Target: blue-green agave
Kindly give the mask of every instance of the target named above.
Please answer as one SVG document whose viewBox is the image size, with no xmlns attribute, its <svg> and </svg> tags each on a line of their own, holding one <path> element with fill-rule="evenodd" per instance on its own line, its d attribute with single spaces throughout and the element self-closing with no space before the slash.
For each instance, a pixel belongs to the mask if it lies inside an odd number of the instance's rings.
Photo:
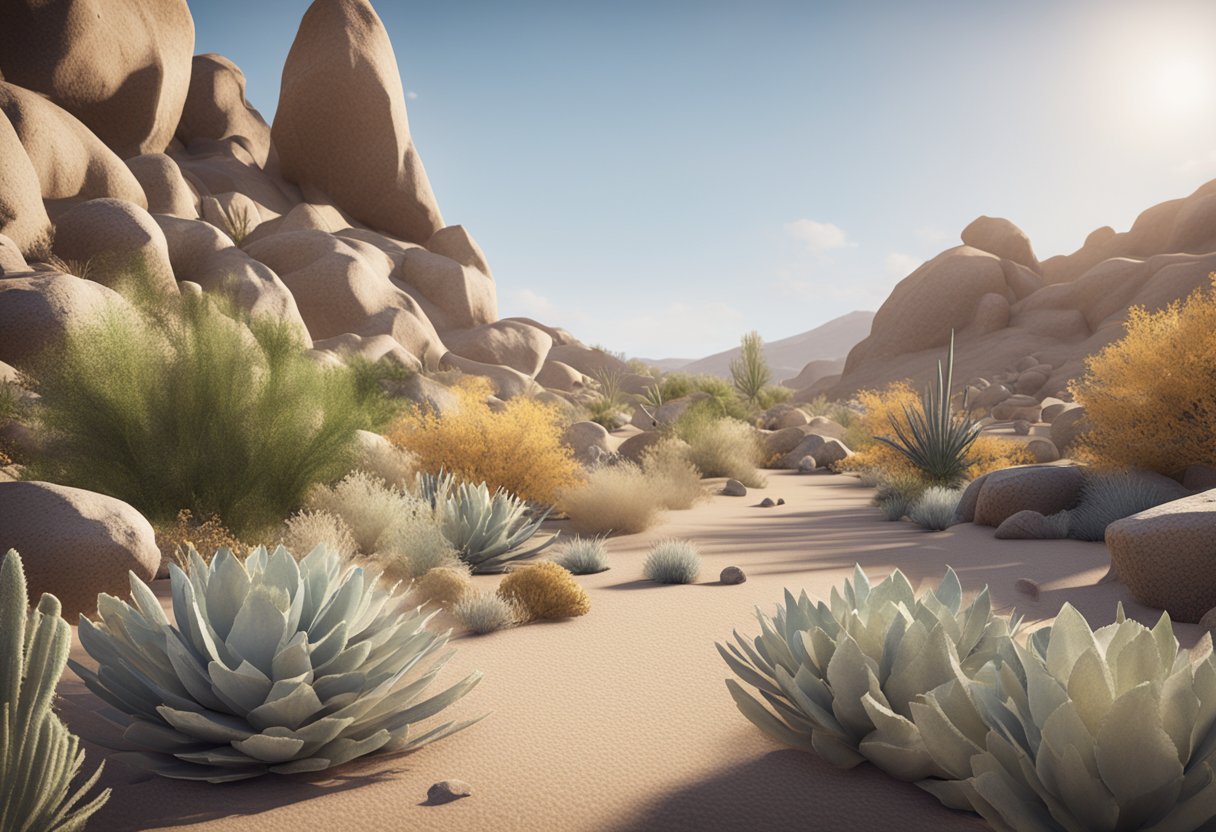
<svg viewBox="0 0 1216 832">
<path fill-rule="evenodd" d="M 28 612 L 27 587 L 21 562 L 16 551 L 9 550 L 0 564 L 0 829 L 9 832 L 71 832 L 84 829 L 88 820 L 109 800 L 109 788 L 98 793 L 88 803 L 81 802 L 101 777 L 102 765 L 75 791 L 71 791 L 72 782 L 79 772 L 85 756 L 79 742 L 50 707 L 68 656 L 71 638 L 69 625 L 62 619 L 59 600 L 45 593 L 34 610 Z"/>
<path fill-rule="evenodd" d="M 948 777 L 919 784 L 951 807 L 975 809 L 998 832 L 1047 832 L 1053 830 L 1185 832 L 1216 827 L 1216 669 L 1210 633 L 1192 651 L 1180 650 L 1167 614 L 1151 629 L 1125 617 L 1121 605 L 1115 623 L 1093 631 L 1073 606 L 1065 604 L 1052 626 L 1036 631 L 1024 646 L 1015 643 L 1016 657 L 980 678 L 947 684 L 912 703 L 913 718 L 931 755 Z"/>
<path fill-rule="evenodd" d="M 442 472 L 438 475 L 418 473 L 416 489 L 420 497 L 430 502 L 442 532 L 474 574 L 502 573 L 509 562 L 535 556 L 557 540 L 556 535 L 541 545 L 525 551 L 515 551 L 537 532 L 552 509 L 547 509 L 530 518 L 527 503 L 500 488 L 491 493 L 486 483 L 474 484 L 455 481 L 451 474 Z"/>
<path fill-rule="evenodd" d="M 299 561 L 281 546 L 272 553 L 257 548 L 244 563 L 222 548 L 208 564 L 191 549 L 187 572 L 171 564 L 172 624 L 149 587 L 131 575 L 132 604 L 104 594 L 98 597 L 98 621 L 80 618 L 80 642 L 99 665 L 96 672 L 73 662 L 72 667 L 94 693 L 126 715 L 124 739 L 141 750 L 124 757 L 165 777 L 218 782 L 250 778 L 269 773 L 319 772 L 372 752 L 408 752 L 478 721 L 447 722 L 415 735 L 414 726 L 459 699 L 481 679 L 477 671 L 437 695 L 419 699 L 454 651 L 441 652 L 449 635 L 423 629 L 431 616 L 405 606 L 402 594 L 320 546 Z"/>
<path fill-rule="evenodd" d="M 758 689 L 767 708 L 732 678 L 725 681 L 740 711 L 764 732 L 789 745 L 814 752 L 838 767 L 851 767 L 866 759 L 899 779 L 914 781 L 945 775 L 927 751 L 908 707 L 915 698 L 947 682 L 977 673 L 1006 650 L 1019 622 L 993 614 L 987 587 L 966 607 L 957 575 L 949 568 L 938 587 L 918 596 L 899 569 L 874 587 L 858 565 L 852 581 L 844 581 L 843 594 L 833 587 L 829 604 L 812 603 L 804 591 L 796 600 L 788 590 L 772 618 L 757 609 L 761 634 L 750 642 L 735 631 L 736 644 L 716 645 L 723 659 L 744 682 Z"/>
</svg>

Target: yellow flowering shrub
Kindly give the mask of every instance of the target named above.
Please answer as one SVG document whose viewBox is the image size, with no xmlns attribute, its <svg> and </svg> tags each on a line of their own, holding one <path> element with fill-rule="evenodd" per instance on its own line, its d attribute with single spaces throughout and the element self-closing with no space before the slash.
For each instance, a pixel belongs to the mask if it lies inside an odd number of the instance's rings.
<svg viewBox="0 0 1216 832">
<path fill-rule="evenodd" d="M 1216 464 L 1216 273 L 1212 274 L 1213 288 L 1196 290 L 1183 302 L 1176 302 L 1153 314 L 1138 306 L 1130 311 L 1125 336 L 1087 360 L 1087 373 L 1070 387 L 1076 401 L 1085 406 L 1091 430 L 1080 439 L 1080 456 L 1092 462 L 1113 467 L 1137 466 L 1168 474 L 1193 463 Z"/>
<path fill-rule="evenodd" d="M 543 619 L 558 619 L 586 615 L 590 610 L 591 602 L 587 593 L 566 569 L 551 561 L 543 561 L 511 572 L 501 581 L 497 594 L 505 601 L 516 604 L 524 617 L 530 620 Z"/>
<path fill-rule="evenodd" d="M 415 455 L 419 470 L 436 473 L 443 469 L 470 483 L 486 482 L 490 489 L 502 488 L 525 500 L 552 505 L 560 491 L 576 482 L 580 468 L 570 449 L 561 443 L 562 423 L 560 410 L 553 405 L 525 397 L 512 398 L 496 413 L 486 403 L 490 386 L 482 379 L 464 379 L 454 388 L 459 400 L 459 409 L 444 415 L 423 411 L 406 414 L 387 433 L 391 442 Z"/>
</svg>

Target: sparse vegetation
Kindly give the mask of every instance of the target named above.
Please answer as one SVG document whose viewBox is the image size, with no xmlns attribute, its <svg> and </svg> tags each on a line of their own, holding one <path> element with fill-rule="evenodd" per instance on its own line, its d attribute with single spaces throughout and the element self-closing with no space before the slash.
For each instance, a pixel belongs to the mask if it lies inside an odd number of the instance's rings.
<svg viewBox="0 0 1216 832">
<path fill-rule="evenodd" d="M 450 611 L 464 628 L 477 635 L 487 634 L 513 626 L 518 623 L 521 617 L 520 611 L 516 605 L 495 594 L 483 593 L 472 593 L 466 595 L 452 606 Z"/>
<path fill-rule="evenodd" d="M 704 477 L 727 477 L 736 479 L 750 487 L 762 487 L 765 482 L 757 467 L 763 460 L 763 449 L 757 433 L 750 425 L 733 419 L 720 417 L 702 401 L 688 408 L 676 423 L 674 433 L 688 444 L 688 458 Z"/>
<path fill-rule="evenodd" d="M 429 412 L 410 413 L 398 421 L 387 434 L 391 441 L 414 454 L 419 470 L 433 474 L 448 471 L 464 482 L 485 483 L 492 489 L 501 488 L 529 502 L 551 505 L 560 491 L 576 482 L 580 468 L 570 449 L 561 442 L 562 415 L 555 406 L 526 397 L 516 397 L 507 402 L 500 412 L 493 412 L 485 402 L 489 387 L 481 380 L 465 379 L 455 388 L 460 400 L 459 411 L 442 416 Z"/>
<path fill-rule="evenodd" d="M 701 567 L 701 557 L 695 544 L 687 540 L 668 539 L 654 543 L 643 565 L 643 573 L 647 579 L 664 584 L 687 584 L 695 582 L 699 575 Z"/>
<path fill-rule="evenodd" d="M 926 490 L 928 486 L 924 479 L 915 471 L 898 470 L 889 474 L 883 474 L 879 479 L 873 503 L 881 510 L 884 519 L 894 522 L 902 519 Z"/>
<path fill-rule="evenodd" d="M 357 554 L 358 548 L 347 524 L 338 516 L 328 511 L 321 510 L 307 511 L 297 513 L 286 521 L 279 543 L 291 552 L 306 554 L 318 545 L 324 545 L 338 553 L 344 559 L 351 559 Z"/>
<path fill-rule="evenodd" d="M 687 510 L 708 495 L 700 481 L 700 473 L 697 468 L 689 459 L 690 448 L 683 441 L 668 436 L 643 454 L 641 467 L 643 474 L 653 485 L 657 501 L 662 508 L 672 510 Z"/>
<path fill-rule="evenodd" d="M 1067 535 L 1078 540 L 1104 541 L 1107 526 L 1116 521 L 1177 498 L 1179 494 L 1142 476 L 1127 472 L 1094 471 L 1087 473 L 1078 506 L 1068 511 Z"/>
<path fill-rule="evenodd" d="M 157 545 L 161 552 L 162 562 L 170 561 L 186 569 L 189 562 L 188 552 L 192 549 L 198 552 L 204 562 L 209 562 L 219 549 L 227 549 L 239 558 L 243 558 L 250 548 L 236 537 L 226 528 L 218 515 L 197 519 L 189 509 L 181 509 L 172 523 L 160 522 L 153 524 Z"/>
<path fill-rule="evenodd" d="M 771 373 L 764 354 L 763 341 L 758 332 L 752 331 L 742 336 L 739 355 L 730 363 L 730 373 L 735 390 L 744 401 L 755 406 L 759 405 L 762 394 L 771 380 Z"/>
<path fill-rule="evenodd" d="M 1079 441 L 1083 457 L 1113 468 L 1140 467 L 1168 474 L 1195 463 L 1216 464 L 1216 331 L 1216 273 L 1210 288 L 1193 292 L 1184 302 L 1175 302 L 1155 313 L 1136 306 L 1130 310 L 1124 337 L 1088 359 L 1086 375 L 1070 387 L 1076 401 L 1084 406 L 1091 428 Z"/>
<path fill-rule="evenodd" d="M 474 592 L 468 569 L 461 564 L 451 566 L 438 566 L 429 570 L 413 583 L 412 592 L 417 599 L 447 608 L 452 607 Z"/>
<path fill-rule="evenodd" d="M 607 561 L 607 546 L 603 535 L 592 537 L 576 536 L 561 545 L 553 560 L 574 575 L 594 574 L 605 571 L 609 568 Z"/>
<path fill-rule="evenodd" d="M 660 497 L 657 484 L 649 479 L 640 467 L 631 463 L 624 463 L 612 466 L 600 466 L 589 472 L 582 482 L 567 489 L 560 497 L 558 503 L 560 509 L 569 516 L 572 528 L 580 535 L 632 534 L 646 530 L 657 521 L 660 510 Z"/>
<path fill-rule="evenodd" d="M 571 573 L 555 562 L 543 561 L 516 570 L 507 575 L 499 585 L 498 594 L 503 600 L 517 605 L 524 620 L 551 619 L 561 619 L 581 616 L 590 612 L 591 602 L 585 590 L 575 581 Z"/>
<path fill-rule="evenodd" d="M 938 531 L 945 530 L 951 525 L 962 494 L 962 489 L 933 486 L 921 493 L 907 512 L 909 519 L 918 526 L 927 530 Z"/>
</svg>

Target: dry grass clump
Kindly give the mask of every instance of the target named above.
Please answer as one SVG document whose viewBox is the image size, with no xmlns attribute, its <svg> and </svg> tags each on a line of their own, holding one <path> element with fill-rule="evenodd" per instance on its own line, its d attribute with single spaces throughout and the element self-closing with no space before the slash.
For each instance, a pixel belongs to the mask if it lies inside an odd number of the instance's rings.
<svg viewBox="0 0 1216 832">
<path fill-rule="evenodd" d="M 589 537 L 576 536 L 560 545 L 554 561 L 573 574 L 578 575 L 593 574 L 605 571 L 609 568 L 607 561 L 607 546 L 603 536 Z"/>
<path fill-rule="evenodd" d="M 933 486 L 924 491 L 907 512 L 910 520 L 922 528 L 934 531 L 943 531 L 951 526 L 962 495 L 962 489 L 939 486 Z"/>
<path fill-rule="evenodd" d="M 704 477 L 728 477 L 738 480 L 748 487 L 763 487 L 766 481 L 757 468 L 763 461 L 763 446 L 757 433 L 749 424 L 732 418 L 723 418 L 699 403 L 689 408 L 676 422 L 675 433 L 688 444 L 687 458 Z"/>
<path fill-rule="evenodd" d="M 299 512 L 286 521 L 280 539 L 280 544 L 300 558 L 304 557 L 318 545 L 324 545 L 340 554 L 344 558 L 352 558 L 358 553 L 358 548 L 348 526 L 341 518 L 330 512 L 321 510 Z"/>
<path fill-rule="evenodd" d="M 451 607 L 450 611 L 464 628 L 475 634 L 481 635 L 507 628 L 519 623 L 521 614 L 517 605 L 495 594 L 483 593 L 472 593 L 466 595 Z"/>
<path fill-rule="evenodd" d="M 569 618 L 584 615 L 590 611 L 591 602 L 587 593 L 574 579 L 571 573 L 556 563 L 545 561 L 516 570 L 507 575 L 499 585 L 498 594 L 503 600 L 517 604 L 525 620 Z"/>
<path fill-rule="evenodd" d="M 433 603 L 446 608 L 451 608 L 474 592 L 471 579 L 467 569 L 456 566 L 439 566 L 429 570 L 413 584 L 411 592 L 421 601 Z"/>
<path fill-rule="evenodd" d="M 701 484 L 699 470 L 688 458 L 689 448 L 684 442 L 671 436 L 647 450 L 643 456 L 641 466 L 643 474 L 652 482 L 660 507 L 671 510 L 686 510 L 708 496 Z"/>
<path fill-rule="evenodd" d="M 1124 337 L 1088 359 L 1086 375 L 1069 387 L 1076 401 L 1085 406 L 1091 429 L 1079 442 L 1083 457 L 1111 468 L 1140 467 L 1168 474 L 1193 463 L 1216 464 L 1216 328 L 1216 272 L 1211 289 L 1194 291 L 1184 302 L 1175 302 L 1154 314 L 1138 306 L 1130 310 Z"/>
<path fill-rule="evenodd" d="M 373 446 L 363 448 L 353 468 L 367 473 L 382 480 L 393 487 L 404 488 L 414 481 L 418 468 L 417 459 L 407 450 L 391 445 L 379 443 Z"/>
<path fill-rule="evenodd" d="M 217 514 L 201 520 L 196 519 L 188 508 L 178 512 L 174 523 L 153 523 L 156 542 L 162 554 L 162 562 L 173 561 L 184 569 L 188 568 L 188 549 L 193 548 L 208 563 L 218 549 L 225 548 L 238 557 L 244 557 L 250 548 L 225 527 Z"/>
<path fill-rule="evenodd" d="M 552 504 L 560 491 L 576 482 L 580 468 L 571 450 L 561 442 L 562 414 L 556 406 L 523 396 L 511 399 L 496 413 L 485 402 L 490 389 L 483 380 L 464 379 L 455 389 L 460 401 L 459 410 L 442 416 L 429 411 L 409 413 L 388 431 L 389 440 L 415 455 L 420 470 L 436 474 L 445 469 L 466 482 L 486 482 L 491 489 L 502 488 L 521 498 L 535 503 Z"/>
<path fill-rule="evenodd" d="M 658 485 L 647 477 L 640 467 L 631 463 L 624 463 L 614 466 L 601 466 L 588 473 L 583 482 L 562 492 L 558 501 L 559 509 L 569 516 L 572 527 L 576 533 L 583 535 L 631 534 L 643 531 L 653 526 L 659 516 L 661 501 Z"/>
<path fill-rule="evenodd" d="M 694 582 L 700 573 L 701 561 L 698 549 L 691 541 L 672 539 L 657 542 L 653 545 L 643 566 L 643 573 L 647 579 L 664 584 L 686 584 Z"/>
</svg>

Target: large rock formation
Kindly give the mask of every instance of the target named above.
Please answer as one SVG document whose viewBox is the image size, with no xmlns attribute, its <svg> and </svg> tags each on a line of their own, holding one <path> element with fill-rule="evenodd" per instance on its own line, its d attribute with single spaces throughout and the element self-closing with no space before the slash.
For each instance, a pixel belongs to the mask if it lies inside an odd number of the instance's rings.
<svg viewBox="0 0 1216 832">
<path fill-rule="evenodd" d="M 189 90 L 175 136 L 188 147 L 199 140 L 230 141 L 238 145 L 248 154 L 251 161 L 261 167 L 266 166 L 270 150 L 270 128 L 259 113 L 245 98 L 245 76 L 235 64 L 224 56 L 210 53 L 194 56 L 189 84 Z"/>
<path fill-rule="evenodd" d="M 0 13 L 0 72 L 7 82 L 41 93 L 76 117 L 122 158 L 165 149 L 173 135 L 186 97 L 194 39 L 194 25 L 185 0 L 6 0 Z"/>
<path fill-rule="evenodd" d="M 444 225 L 430 183 L 410 137 L 404 95 L 392 45 L 378 15 L 366 0 L 315 0 L 304 16 L 284 67 L 279 103 L 271 132 L 285 178 L 307 189 L 317 189 L 362 223 L 407 241 L 422 244 Z"/>
<path fill-rule="evenodd" d="M 41 198 L 41 187 L 37 173 L 24 150 L 19 137 L 5 114 L 0 111 L 0 233 L 12 240 L 21 251 L 28 251 L 48 238 L 50 231 L 50 221 Z"/>
</svg>

